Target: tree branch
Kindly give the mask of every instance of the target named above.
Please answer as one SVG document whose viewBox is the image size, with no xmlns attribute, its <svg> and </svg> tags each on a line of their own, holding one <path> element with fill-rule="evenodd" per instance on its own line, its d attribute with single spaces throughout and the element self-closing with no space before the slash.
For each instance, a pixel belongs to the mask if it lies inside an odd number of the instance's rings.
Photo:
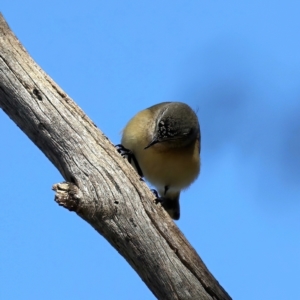
<svg viewBox="0 0 300 300">
<path fill-rule="evenodd" d="M 59 204 L 75 212 L 108 240 L 135 270 L 158 299 L 231 299 L 210 273 L 198 255 L 162 207 L 154 203 L 154 197 L 145 183 L 141 180 L 133 169 L 117 152 L 112 144 L 75 103 L 32 59 L 11 31 L 0 13 L 0 106 L 3 110 L 40 149 L 56 167 L 68 183 L 55 185 L 54 188 L 57 192 L 56 199 Z"/>
</svg>

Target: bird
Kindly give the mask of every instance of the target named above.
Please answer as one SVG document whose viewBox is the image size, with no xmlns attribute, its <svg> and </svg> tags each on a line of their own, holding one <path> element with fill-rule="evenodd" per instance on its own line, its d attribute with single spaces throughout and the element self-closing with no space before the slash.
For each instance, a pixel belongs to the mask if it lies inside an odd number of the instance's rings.
<svg viewBox="0 0 300 300">
<path fill-rule="evenodd" d="M 180 209 L 179 200 L 181 191 L 190 186 L 196 179 L 200 172 L 200 165 L 201 135 L 199 122 L 196 114 L 191 107 L 184 103 L 180 102 L 163 102 L 145 109 L 139 112 L 128 122 L 123 131 L 121 142 L 122 152 L 126 154 L 129 161 L 141 177 L 143 177 L 152 185 L 157 189 L 156 195 L 157 199 L 168 213 L 172 219 L 177 220 L 180 218 Z"/>
</svg>

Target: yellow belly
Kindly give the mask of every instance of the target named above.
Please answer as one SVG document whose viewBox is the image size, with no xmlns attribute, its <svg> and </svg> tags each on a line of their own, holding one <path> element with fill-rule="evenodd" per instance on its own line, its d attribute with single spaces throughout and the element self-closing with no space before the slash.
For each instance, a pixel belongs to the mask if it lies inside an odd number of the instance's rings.
<svg viewBox="0 0 300 300">
<path fill-rule="evenodd" d="M 155 145 L 149 148 L 141 150 L 136 153 L 136 157 L 139 164 L 146 179 L 157 188 L 167 186 L 171 189 L 181 190 L 188 187 L 198 176 L 200 169 L 199 149 L 194 146 L 187 149 L 173 149 L 166 151 L 158 151 L 159 145 Z"/>
</svg>

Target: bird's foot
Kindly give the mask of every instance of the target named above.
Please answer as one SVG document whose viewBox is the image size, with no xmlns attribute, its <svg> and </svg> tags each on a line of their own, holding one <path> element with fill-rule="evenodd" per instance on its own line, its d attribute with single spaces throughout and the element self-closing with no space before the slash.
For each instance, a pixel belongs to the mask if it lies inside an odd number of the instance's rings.
<svg viewBox="0 0 300 300">
<path fill-rule="evenodd" d="M 132 151 L 126 148 L 121 144 L 116 144 L 118 145 L 114 145 L 119 154 L 120 153 L 122 157 L 126 158 L 130 164 L 134 164 L 136 170 L 140 177 L 143 177 L 143 174 L 138 162 L 135 156 Z"/>
<path fill-rule="evenodd" d="M 159 202 L 156 203 L 161 202 L 158 192 L 154 189 L 151 189 L 151 191 L 155 196 L 157 199 L 155 200 Z"/>
</svg>

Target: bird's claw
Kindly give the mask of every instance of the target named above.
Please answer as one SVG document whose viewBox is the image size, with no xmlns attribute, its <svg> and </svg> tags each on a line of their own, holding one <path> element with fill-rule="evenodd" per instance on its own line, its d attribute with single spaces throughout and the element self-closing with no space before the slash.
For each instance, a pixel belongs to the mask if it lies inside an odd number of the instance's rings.
<svg viewBox="0 0 300 300">
<path fill-rule="evenodd" d="M 132 151 L 126 148 L 121 144 L 116 144 L 118 145 L 114 145 L 119 154 L 120 153 L 122 157 L 126 158 L 130 164 L 134 163 L 136 170 L 140 177 L 143 177 L 143 173 L 135 156 Z"/>
</svg>

